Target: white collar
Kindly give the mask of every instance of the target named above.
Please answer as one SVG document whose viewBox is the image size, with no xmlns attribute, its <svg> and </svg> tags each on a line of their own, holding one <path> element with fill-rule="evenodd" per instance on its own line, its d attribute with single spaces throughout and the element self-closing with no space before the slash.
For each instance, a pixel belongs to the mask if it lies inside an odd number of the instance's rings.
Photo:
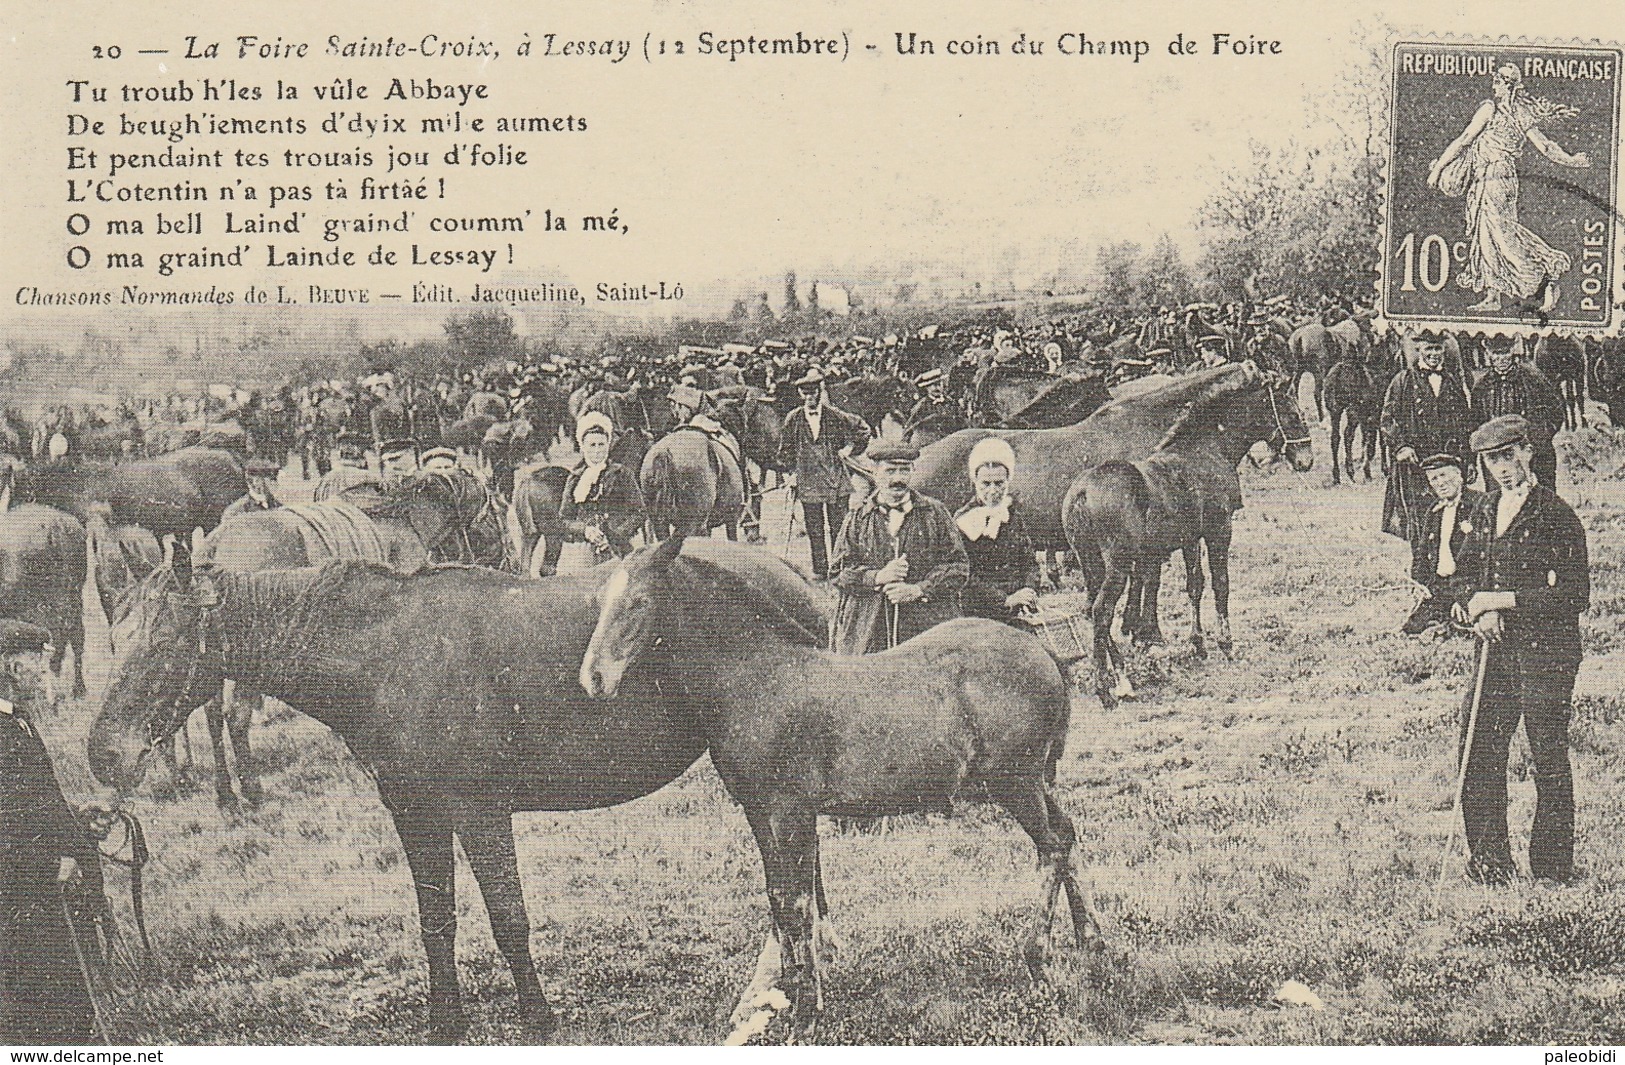
<svg viewBox="0 0 1625 1065">
<path fill-rule="evenodd" d="M 990 540 L 996 539 L 1003 526 L 1010 520 L 1010 510 L 1011 500 L 1008 494 L 997 505 L 980 505 L 967 510 L 956 519 L 956 524 L 966 539 L 973 542 L 985 537 Z"/>
</svg>

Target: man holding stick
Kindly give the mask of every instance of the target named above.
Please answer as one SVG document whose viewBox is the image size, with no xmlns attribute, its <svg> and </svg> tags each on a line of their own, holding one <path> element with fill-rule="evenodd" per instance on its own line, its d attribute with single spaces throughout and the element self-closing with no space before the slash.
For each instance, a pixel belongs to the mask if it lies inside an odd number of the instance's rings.
<svg viewBox="0 0 1625 1065">
<path fill-rule="evenodd" d="M 1516 875 L 1506 824 L 1508 751 L 1519 722 L 1523 722 L 1535 766 L 1537 802 L 1530 842 L 1530 873 L 1535 878 L 1564 883 L 1573 877 L 1574 803 L 1568 739 L 1572 692 L 1582 654 L 1578 620 L 1589 604 L 1589 570 L 1585 530 L 1570 506 L 1530 476 L 1534 455 L 1528 420 L 1515 413 L 1490 419 L 1471 434 L 1470 447 L 1483 460 L 1493 485 L 1477 530 L 1464 541 L 1457 561 L 1461 584 L 1453 614 L 1459 622 L 1470 623 L 1481 641 L 1479 679 L 1464 711 L 1460 802 L 1470 855 L 1468 877 L 1482 884 L 1504 884 Z"/>
</svg>

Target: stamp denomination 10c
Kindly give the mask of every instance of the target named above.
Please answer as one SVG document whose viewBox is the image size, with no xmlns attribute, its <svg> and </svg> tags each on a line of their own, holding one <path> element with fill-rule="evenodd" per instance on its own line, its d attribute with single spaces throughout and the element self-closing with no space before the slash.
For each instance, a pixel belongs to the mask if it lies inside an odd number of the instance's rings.
<svg viewBox="0 0 1625 1065">
<path fill-rule="evenodd" d="M 1617 48 L 1435 42 L 1397 42 L 1392 57 L 1388 163 L 1381 273 L 1381 312 L 1388 321 L 1409 327 L 1433 326 L 1503 334 L 1556 327 L 1584 335 L 1617 335 L 1622 319 L 1616 251 L 1621 223 L 1617 197 L 1622 52 Z"/>
</svg>

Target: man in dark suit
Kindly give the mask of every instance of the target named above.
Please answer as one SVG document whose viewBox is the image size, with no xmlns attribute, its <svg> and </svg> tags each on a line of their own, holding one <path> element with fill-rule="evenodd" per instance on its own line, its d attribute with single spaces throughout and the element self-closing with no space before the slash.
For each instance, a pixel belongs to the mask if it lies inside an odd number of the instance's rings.
<svg viewBox="0 0 1625 1065">
<path fill-rule="evenodd" d="M 1457 559 L 1461 580 L 1453 612 L 1458 621 L 1470 622 L 1485 644 L 1482 689 L 1475 716 L 1470 701 L 1463 715 L 1464 784 L 1460 798 L 1470 855 L 1469 876 L 1480 883 L 1505 883 L 1516 875 L 1506 824 L 1508 750 L 1521 719 L 1535 766 L 1537 802 L 1530 838 L 1529 864 L 1531 876 L 1562 883 L 1573 876 L 1574 804 L 1568 737 L 1572 692 L 1582 654 L 1578 618 L 1589 606 L 1590 581 L 1585 529 L 1571 508 L 1530 474 L 1534 456 L 1528 421 L 1511 413 L 1492 420 L 1472 433 L 1471 446 L 1484 462 L 1493 485 L 1478 528 L 1467 538 Z"/>
<path fill-rule="evenodd" d="M 1436 500 L 1426 516 L 1412 554 L 1412 580 L 1426 588 L 1426 596 L 1415 608 L 1401 630 L 1408 635 L 1416 635 L 1435 625 L 1448 622 L 1459 575 L 1457 557 L 1466 538 L 1477 531 L 1485 498 L 1484 494 L 1464 487 L 1464 465 L 1460 455 L 1443 453 L 1426 457 L 1421 464 Z"/>
<path fill-rule="evenodd" d="M 839 593 L 832 628 L 831 649 L 839 653 L 858 654 L 884 651 L 944 621 L 961 616 L 962 593 L 969 576 L 969 558 L 951 513 L 942 502 L 917 492 L 909 485 L 919 450 L 905 443 L 875 440 L 866 453 L 876 464 L 876 488 L 866 501 L 847 515 L 834 548 L 835 584 Z"/>
<path fill-rule="evenodd" d="M 816 580 L 828 579 L 832 541 L 844 520 L 851 476 L 844 459 L 865 449 L 871 432 L 862 420 L 829 404 L 824 395 L 824 375 L 815 367 L 794 382 L 803 404 L 785 417 L 780 449 L 780 467 L 790 470 L 795 479 L 794 491 L 801 504 L 811 552 L 812 566 Z"/>
<path fill-rule="evenodd" d="M 95 1041 L 91 1000 L 76 954 L 66 912 L 86 913 L 102 901 L 99 861 L 87 836 L 64 799 L 47 752 L 30 715 L 43 700 L 36 659 L 50 637 L 44 629 L 10 620 L 0 620 L 0 1043 L 28 1045 L 88 1044 Z"/>
<path fill-rule="evenodd" d="M 1445 337 L 1437 331 L 1423 331 L 1415 337 L 1416 365 L 1399 371 L 1386 389 L 1381 416 L 1381 430 L 1395 460 L 1384 502 L 1383 530 L 1415 544 L 1431 498 L 1420 463 L 1425 456 L 1451 453 L 1467 459 L 1467 438 L 1473 426 L 1465 386 L 1445 365 Z"/>
<path fill-rule="evenodd" d="M 934 368 L 915 378 L 915 384 L 926 392 L 909 413 L 906 424 L 909 433 L 928 420 L 933 421 L 933 428 L 941 435 L 947 435 L 967 426 L 963 409 L 947 395 L 947 376 L 941 368 Z"/>
<path fill-rule="evenodd" d="M 1529 440 L 1534 456 L 1531 471 L 1539 484 L 1556 492 L 1557 465 L 1553 437 L 1563 424 L 1563 400 L 1557 388 L 1545 374 L 1531 364 L 1519 362 L 1522 341 L 1517 338 L 1497 337 L 1487 341 L 1489 369 L 1471 389 L 1471 404 L 1475 427 L 1505 414 L 1519 414 L 1529 422 Z"/>
</svg>

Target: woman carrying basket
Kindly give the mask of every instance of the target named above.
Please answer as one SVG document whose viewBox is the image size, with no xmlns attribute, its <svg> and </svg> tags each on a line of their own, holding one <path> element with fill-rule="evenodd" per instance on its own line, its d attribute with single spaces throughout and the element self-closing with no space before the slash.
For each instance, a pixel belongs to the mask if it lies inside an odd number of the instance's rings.
<svg viewBox="0 0 1625 1065">
<path fill-rule="evenodd" d="M 1034 551 L 1018 502 L 1008 493 L 1016 462 L 1010 444 L 991 436 L 975 445 L 968 458 L 968 470 L 976 497 L 955 515 L 955 522 L 963 538 L 970 565 L 969 579 L 962 596 L 964 614 L 1017 624 L 1020 613 L 1036 608 L 1039 572 Z"/>
</svg>

